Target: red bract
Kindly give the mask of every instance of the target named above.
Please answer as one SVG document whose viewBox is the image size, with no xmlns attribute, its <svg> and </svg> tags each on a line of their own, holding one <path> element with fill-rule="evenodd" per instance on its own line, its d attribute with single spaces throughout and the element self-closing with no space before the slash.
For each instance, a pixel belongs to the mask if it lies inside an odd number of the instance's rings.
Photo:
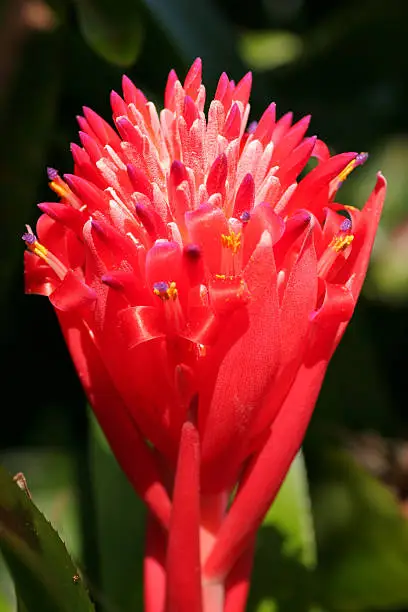
<svg viewBox="0 0 408 612">
<path fill-rule="evenodd" d="M 76 170 L 62 179 L 55 170 L 49 169 L 50 185 L 61 201 L 42 203 L 36 238 L 29 228 L 26 235 L 26 292 L 47 294 L 58 315 L 63 332 L 88 398 L 121 466 L 150 511 L 145 568 L 146 611 L 237 612 L 244 609 L 255 533 L 301 444 L 328 363 L 350 319 L 364 279 L 384 197 L 386 180 L 379 173 L 373 193 L 362 211 L 335 202 L 338 188 L 356 166 L 366 161 L 366 154 L 348 153 L 332 156 L 322 141 L 306 136 L 310 116 L 292 124 L 291 113 L 276 121 L 274 104 L 245 132 L 249 112 L 250 74 L 236 85 L 223 73 L 213 101 L 204 115 L 205 89 L 201 82 L 201 61 L 195 61 L 182 85 L 172 70 L 165 91 L 165 107 L 160 114 L 126 76 L 123 80 L 123 97 L 111 93 L 115 130 L 87 107 L 79 121 L 81 146 L 71 145 Z M 298 179 L 311 157 L 317 160 L 314 168 Z"/>
</svg>

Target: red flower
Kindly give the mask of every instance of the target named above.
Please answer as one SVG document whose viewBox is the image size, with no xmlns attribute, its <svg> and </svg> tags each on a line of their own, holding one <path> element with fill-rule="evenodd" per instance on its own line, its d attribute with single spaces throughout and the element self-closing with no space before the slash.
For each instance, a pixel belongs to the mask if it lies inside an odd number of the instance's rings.
<svg viewBox="0 0 408 612">
<path fill-rule="evenodd" d="M 72 144 L 75 172 L 61 178 L 55 170 L 49 169 L 50 186 L 62 199 L 41 204 L 36 237 L 29 228 L 26 234 L 26 291 L 48 295 L 56 311 L 71 354 L 91 404 L 124 471 L 151 511 L 146 562 L 146 610 L 160 610 L 166 593 L 168 611 L 201 611 L 203 589 L 205 610 L 240 610 L 244 605 L 252 539 L 302 442 L 328 362 L 350 319 L 364 279 L 384 197 L 386 181 L 379 173 L 374 191 L 362 211 L 335 202 L 338 189 L 349 173 L 366 159 L 366 154 L 346 153 L 331 157 L 325 144 L 313 137 L 305 137 L 310 116 L 292 124 L 291 112 L 276 121 L 274 104 L 245 132 L 249 111 L 250 73 L 236 85 L 223 73 L 206 119 L 204 112 L 205 90 L 201 82 L 201 61 L 195 60 L 182 86 L 173 70 L 166 85 L 164 110 L 159 114 L 127 77 L 123 79 L 123 99 L 113 91 L 111 101 L 116 131 L 87 107 L 79 121 L 82 147 Z M 297 182 L 311 156 L 317 159 L 317 166 Z M 227 501 L 238 482 L 238 491 L 227 512 Z"/>
</svg>

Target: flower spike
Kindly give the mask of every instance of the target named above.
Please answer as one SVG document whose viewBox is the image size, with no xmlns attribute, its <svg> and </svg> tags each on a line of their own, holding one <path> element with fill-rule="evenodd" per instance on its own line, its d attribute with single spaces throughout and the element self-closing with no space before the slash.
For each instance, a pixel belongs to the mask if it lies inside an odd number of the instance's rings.
<svg viewBox="0 0 408 612">
<path fill-rule="evenodd" d="M 89 402 L 124 473 L 149 510 L 145 565 L 145 611 L 155 612 L 241 612 L 245 608 L 256 533 L 302 443 L 330 359 L 354 311 L 366 273 L 385 195 L 386 183 L 382 174 L 362 211 L 337 201 L 340 186 L 367 158 L 367 153 L 345 152 L 333 156 L 325 143 L 308 133 L 310 115 L 294 121 L 292 112 L 276 117 L 275 102 L 247 126 L 252 75 L 248 73 L 236 84 L 223 72 L 206 115 L 201 59 L 196 59 L 183 81 L 172 69 L 165 86 L 164 107 L 160 113 L 126 75 L 122 80 L 123 96 L 111 92 L 113 127 L 87 106 L 79 118 L 79 144 L 71 144 L 75 171 L 61 176 L 53 167 L 47 170 L 50 187 L 60 201 L 39 203 L 42 214 L 34 231 L 28 226 L 24 235 L 26 292 L 47 295 L 57 315 L 68 347 Z M 304 171 L 313 156 L 317 164 L 310 172 Z"/>
</svg>

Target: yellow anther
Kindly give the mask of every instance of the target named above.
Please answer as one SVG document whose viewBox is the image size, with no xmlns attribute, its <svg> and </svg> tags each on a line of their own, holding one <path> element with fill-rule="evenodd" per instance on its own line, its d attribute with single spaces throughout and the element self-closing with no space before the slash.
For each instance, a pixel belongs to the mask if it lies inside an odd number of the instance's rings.
<svg viewBox="0 0 408 612">
<path fill-rule="evenodd" d="M 233 254 L 237 253 L 241 245 L 241 232 L 237 233 L 231 231 L 229 235 L 223 234 L 221 236 L 222 246 L 231 250 Z"/>
<path fill-rule="evenodd" d="M 178 291 L 175 282 L 168 283 L 163 281 L 154 284 L 153 293 L 162 299 L 163 301 L 174 300 L 178 297 Z"/>
<path fill-rule="evenodd" d="M 339 235 L 334 237 L 329 246 L 336 252 L 338 253 L 344 250 L 351 244 L 354 239 L 354 235 L 353 234 L 349 234 L 347 235 Z"/>
<path fill-rule="evenodd" d="M 68 188 L 60 179 L 61 183 L 57 183 L 56 181 L 52 181 L 49 183 L 49 187 L 59 196 L 63 198 L 69 197 L 69 193 Z"/>
<path fill-rule="evenodd" d="M 340 183 L 344 182 L 351 173 L 355 168 L 357 164 L 356 159 L 354 159 L 338 174 L 337 179 Z"/>
<path fill-rule="evenodd" d="M 35 242 L 30 249 L 34 253 L 45 261 L 47 261 L 47 260 L 49 253 L 48 249 L 38 242 Z"/>
<path fill-rule="evenodd" d="M 42 259 L 46 261 L 49 253 L 48 249 L 37 240 L 34 234 L 26 233 L 23 237 L 25 243 L 28 249 Z"/>
<path fill-rule="evenodd" d="M 353 170 L 357 167 L 365 163 L 368 157 L 368 153 L 362 152 L 357 155 L 356 158 L 349 162 L 349 164 L 340 172 L 336 178 L 336 181 L 340 184 L 344 182 Z"/>
<path fill-rule="evenodd" d="M 41 243 L 37 239 L 31 228 L 27 224 L 27 232 L 22 237 L 28 249 L 37 256 L 44 261 L 54 270 L 58 277 L 62 280 L 65 276 L 67 272 L 67 269 L 61 261 Z"/>
</svg>

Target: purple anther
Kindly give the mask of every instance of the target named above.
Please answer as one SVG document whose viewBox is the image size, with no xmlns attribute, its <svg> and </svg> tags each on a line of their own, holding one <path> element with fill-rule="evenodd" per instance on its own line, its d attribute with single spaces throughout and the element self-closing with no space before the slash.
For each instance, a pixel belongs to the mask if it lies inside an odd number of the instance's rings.
<svg viewBox="0 0 408 612">
<path fill-rule="evenodd" d="M 340 227 L 340 231 L 345 232 L 346 232 L 350 231 L 352 227 L 352 223 L 351 219 L 347 218 L 345 218 L 341 224 Z"/>
<path fill-rule="evenodd" d="M 35 234 L 27 232 L 22 235 L 22 240 L 26 243 L 31 245 L 35 243 L 37 240 Z"/>
<path fill-rule="evenodd" d="M 364 164 L 367 160 L 369 156 L 370 155 L 366 152 L 362 152 L 357 155 L 355 159 L 356 165 L 360 165 Z"/>
<path fill-rule="evenodd" d="M 50 181 L 54 181 L 59 175 L 58 171 L 55 169 L 51 167 L 47 167 L 47 174 L 48 178 Z"/>
<path fill-rule="evenodd" d="M 186 245 L 184 248 L 184 253 L 188 259 L 192 260 L 193 261 L 197 261 L 201 256 L 201 251 L 200 247 L 196 244 L 191 243 L 191 244 Z"/>
<path fill-rule="evenodd" d="M 258 123 L 257 121 L 253 121 L 248 125 L 247 129 L 247 133 L 250 134 L 254 133 L 258 125 Z"/>
<path fill-rule="evenodd" d="M 167 292 L 169 288 L 169 284 L 167 282 L 163 281 L 159 281 L 159 282 L 154 283 L 153 287 L 154 291 L 158 293 L 159 294 L 163 294 Z"/>
<path fill-rule="evenodd" d="M 251 216 L 249 211 L 243 211 L 241 215 L 240 216 L 240 220 L 244 223 L 248 223 L 251 217 Z"/>
</svg>

